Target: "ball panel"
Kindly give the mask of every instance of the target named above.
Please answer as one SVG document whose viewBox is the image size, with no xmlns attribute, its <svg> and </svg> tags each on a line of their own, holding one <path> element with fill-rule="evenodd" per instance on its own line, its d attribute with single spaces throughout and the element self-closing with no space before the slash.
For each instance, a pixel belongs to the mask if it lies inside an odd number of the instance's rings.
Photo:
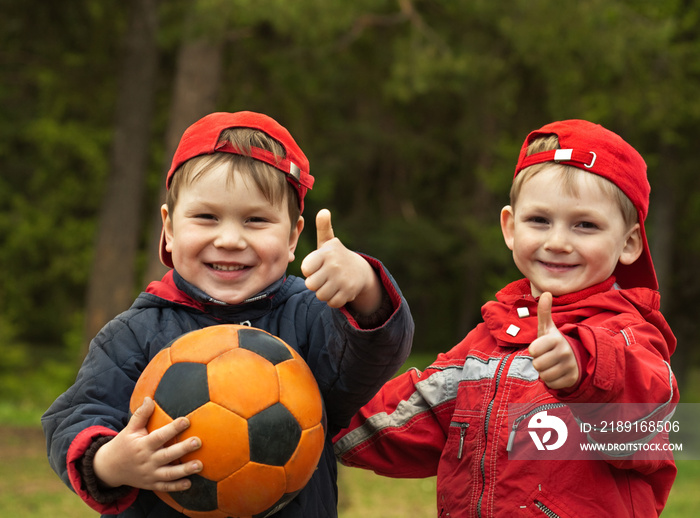
<svg viewBox="0 0 700 518">
<path fill-rule="evenodd" d="M 172 498 L 171 493 L 161 492 L 155 491 L 155 494 L 167 504 L 174 509 L 186 516 L 193 518 L 230 518 L 229 514 L 223 512 L 219 510 L 205 511 L 195 511 L 186 509 L 175 500 Z"/>
<path fill-rule="evenodd" d="M 256 328 L 240 329 L 238 332 L 239 348 L 250 350 L 254 352 L 271 362 L 273 365 L 293 358 L 289 348 L 285 343 L 276 337 Z"/>
<path fill-rule="evenodd" d="M 286 481 L 284 469 L 279 467 L 261 465 L 252 462 L 218 484 L 219 509 L 235 517 L 244 516 L 251 516 L 264 511 L 270 507 L 270 502 L 276 502 L 284 495 Z"/>
<path fill-rule="evenodd" d="M 207 366 L 200 363 L 185 362 L 187 363 L 174 363 L 165 371 L 155 392 L 154 399 L 168 415 L 174 419 L 186 415 L 209 401 L 209 392 L 207 376 Z"/>
<path fill-rule="evenodd" d="M 280 401 L 296 418 L 303 429 L 317 425 L 323 418 L 323 405 L 317 382 L 308 366 L 302 360 L 282 362 L 276 367 L 279 375 L 280 383 Z"/>
<path fill-rule="evenodd" d="M 297 449 L 285 466 L 287 491 L 289 492 L 300 491 L 308 482 L 312 476 L 318 464 L 324 446 L 325 438 L 325 431 L 322 425 L 318 424 L 317 426 L 303 431 Z"/>
<path fill-rule="evenodd" d="M 283 466 L 290 458 L 296 450 L 301 434 L 301 428 L 292 414 L 282 405 L 278 403 L 247 419 L 251 461 L 274 466 Z"/>
<path fill-rule="evenodd" d="M 143 402 L 146 396 L 153 398 L 157 387 L 164 372 L 171 366 L 170 349 L 166 348 L 157 353 L 155 357 L 149 362 L 137 381 L 130 400 L 130 411 L 133 413 Z"/>
<path fill-rule="evenodd" d="M 178 505 L 187 510 L 208 512 L 217 510 L 219 506 L 217 495 L 217 483 L 202 476 L 198 475 L 192 475 L 188 477 L 191 482 L 191 486 L 187 491 L 170 492 L 169 495 Z"/>
<path fill-rule="evenodd" d="M 171 346 L 172 351 L 171 355 L 173 363 L 180 362 L 190 362 L 207 363 L 221 354 L 230 349 L 238 347 L 238 330 L 245 327 L 236 325 L 215 325 L 187 333 L 178 338 Z"/>
<path fill-rule="evenodd" d="M 188 415 L 191 424 L 189 428 L 178 436 L 178 442 L 194 436 L 201 438 L 202 446 L 197 450 L 185 455 L 180 459 L 182 463 L 197 459 L 204 465 L 200 475 L 214 481 L 222 480 L 245 465 L 249 461 L 250 455 L 248 444 L 248 427 L 245 419 L 210 401 Z"/>
<path fill-rule="evenodd" d="M 232 518 L 229 513 L 225 513 L 217 509 L 217 510 L 205 512 L 201 512 L 188 510 L 179 511 L 186 516 L 193 518 Z M 235 517 L 238 518 L 250 518 L 248 517 Z"/>
<path fill-rule="evenodd" d="M 156 402 L 154 411 L 149 420 L 147 424 L 147 429 L 149 433 L 168 424 L 172 422 L 173 420 L 168 414 L 164 412 L 160 406 Z M 172 440 L 165 444 L 171 444 L 175 442 L 175 440 Z"/>
<path fill-rule="evenodd" d="M 242 349 L 233 349 L 221 355 L 210 362 L 208 368 L 209 387 L 211 400 L 240 415 L 247 418 L 277 402 L 279 398 L 279 387 L 277 373 L 274 366 L 253 352 Z"/>
<path fill-rule="evenodd" d="M 170 493 L 158 491 L 153 492 L 162 500 L 171 507 L 181 513 L 186 513 L 187 511 L 170 496 Z"/>
</svg>

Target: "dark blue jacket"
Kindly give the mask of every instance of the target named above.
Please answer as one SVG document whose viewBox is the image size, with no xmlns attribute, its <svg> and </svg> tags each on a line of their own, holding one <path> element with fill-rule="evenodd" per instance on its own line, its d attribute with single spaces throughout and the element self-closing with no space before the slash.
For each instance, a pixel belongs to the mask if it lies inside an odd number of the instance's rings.
<svg viewBox="0 0 700 518">
<path fill-rule="evenodd" d="M 132 518 L 167 518 L 184 516 L 165 504 L 150 491 L 127 488 L 118 497 L 96 494 L 87 487 L 82 462 L 91 445 L 102 437 L 111 437 L 126 426 L 129 418 L 129 400 L 135 384 L 147 364 L 162 348 L 184 333 L 216 324 L 244 323 L 267 331 L 279 337 L 300 353 L 314 373 L 324 400 L 328 422 L 326 445 L 317 469 L 308 484 L 292 502 L 275 515 L 281 518 L 324 518 L 337 516 L 337 470 L 331 439 L 401 366 L 410 352 L 414 324 L 408 307 L 392 277 L 377 260 L 366 258 L 380 275 L 391 303 L 387 319 L 371 329 L 363 329 L 346 309 L 331 309 L 306 288 L 302 279 L 290 276 L 271 286 L 268 291 L 246 303 L 234 306 L 217 304 L 171 271 L 161 281 L 150 284 L 146 292 L 140 294 L 131 308 L 108 323 L 92 342 L 74 385 L 58 398 L 42 418 L 50 464 L 66 484 L 98 512 Z"/>
</svg>

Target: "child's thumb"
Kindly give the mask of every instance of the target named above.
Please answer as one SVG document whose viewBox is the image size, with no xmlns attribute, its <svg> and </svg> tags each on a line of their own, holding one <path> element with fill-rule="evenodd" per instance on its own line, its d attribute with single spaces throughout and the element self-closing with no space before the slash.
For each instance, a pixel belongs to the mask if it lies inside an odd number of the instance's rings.
<svg viewBox="0 0 700 518">
<path fill-rule="evenodd" d="M 539 298 L 537 314 L 538 316 L 538 332 L 537 336 L 540 337 L 548 333 L 552 328 L 556 329 L 556 325 L 554 323 L 551 315 L 552 303 L 552 296 L 550 292 L 545 292 Z"/>
<path fill-rule="evenodd" d="M 317 235 L 317 249 L 321 248 L 326 242 L 331 240 L 334 238 L 334 234 L 331 222 L 331 215 L 330 211 L 326 209 L 323 209 L 318 212 L 316 219 Z"/>
</svg>

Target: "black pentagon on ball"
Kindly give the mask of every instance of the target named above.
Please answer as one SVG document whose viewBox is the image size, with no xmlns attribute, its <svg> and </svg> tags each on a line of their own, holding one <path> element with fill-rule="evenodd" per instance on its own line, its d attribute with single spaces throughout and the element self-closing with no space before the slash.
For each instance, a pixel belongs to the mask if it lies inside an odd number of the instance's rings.
<svg viewBox="0 0 700 518">
<path fill-rule="evenodd" d="M 205 364 L 190 362 L 182 362 L 171 365 L 162 376 L 154 395 L 155 400 L 161 408 L 165 412 L 173 419 L 187 414 L 205 404 L 209 401 L 209 393 L 207 373 L 207 368 Z"/>
<path fill-rule="evenodd" d="M 218 510 L 217 484 L 216 482 L 203 477 L 199 475 L 192 475 L 188 477 L 191 482 L 190 488 L 184 491 L 179 491 L 168 493 L 174 500 L 184 508 L 191 511 L 199 511 L 204 512 Z"/>
<path fill-rule="evenodd" d="M 257 354 L 266 359 L 274 365 L 294 358 L 285 345 L 277 338 L 257 329 L 244 329 L 238 331 L 239 348 L 249 350 Z"/>
<path fill-rule="evenodd" d="M 283 466 L 291 457 L 297 448 L 301 434 L 301 427 L 295 418 L 283 404 L 276 403 L 248 419 L 248 431 L 250 450 L 250 461 L 275 466 Z"/>
</svg>

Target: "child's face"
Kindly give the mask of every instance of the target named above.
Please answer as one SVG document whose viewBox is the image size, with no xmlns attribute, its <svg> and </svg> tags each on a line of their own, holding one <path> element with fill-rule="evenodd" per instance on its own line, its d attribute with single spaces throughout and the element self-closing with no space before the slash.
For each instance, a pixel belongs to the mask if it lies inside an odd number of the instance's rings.
<svg viewBox="0 0 700 518">
<path fill-rule="evenodd" d="M 165 231 L 166 249 L 171 252 L 174 267 L 182 277 L 215 299 L 231 304 L 238 304 L 257 294 L 284 275 L 288 264 L 292 261 L 299 236 L 303 228 L 303 217 L 291 224 L 285 201 L 276 206 L 270 204 L 256 185 L 237 174 L 232 183 L 229 179 L 228 164 L 221 164 L 187 186 L 182 187 L 172 215 L 165 205 L 161 209 Z"/>
<path fill-rule="evenodd" d="M 642 252 L 642 243 L 638 223 L 630 229 L 625 225 L 621 210 L 616 202 L 595 182 L 592 174 L 583 172 L 575 177 L 577 196 L 566 191 L 560 179 L 561 167 L 553 164 L 526 181 L 522 186 L 515 208 L 506 205 L 501 213 L 501 224 L 506 244 L 513 252 L 515 264 L 524 276 L 529 279 L 533 296 L 537 297 L 546 291 L 558 296 L 578 291 L 604 281 L 611 275 L 618 263 L 632 264 Z"/>
</svg>

